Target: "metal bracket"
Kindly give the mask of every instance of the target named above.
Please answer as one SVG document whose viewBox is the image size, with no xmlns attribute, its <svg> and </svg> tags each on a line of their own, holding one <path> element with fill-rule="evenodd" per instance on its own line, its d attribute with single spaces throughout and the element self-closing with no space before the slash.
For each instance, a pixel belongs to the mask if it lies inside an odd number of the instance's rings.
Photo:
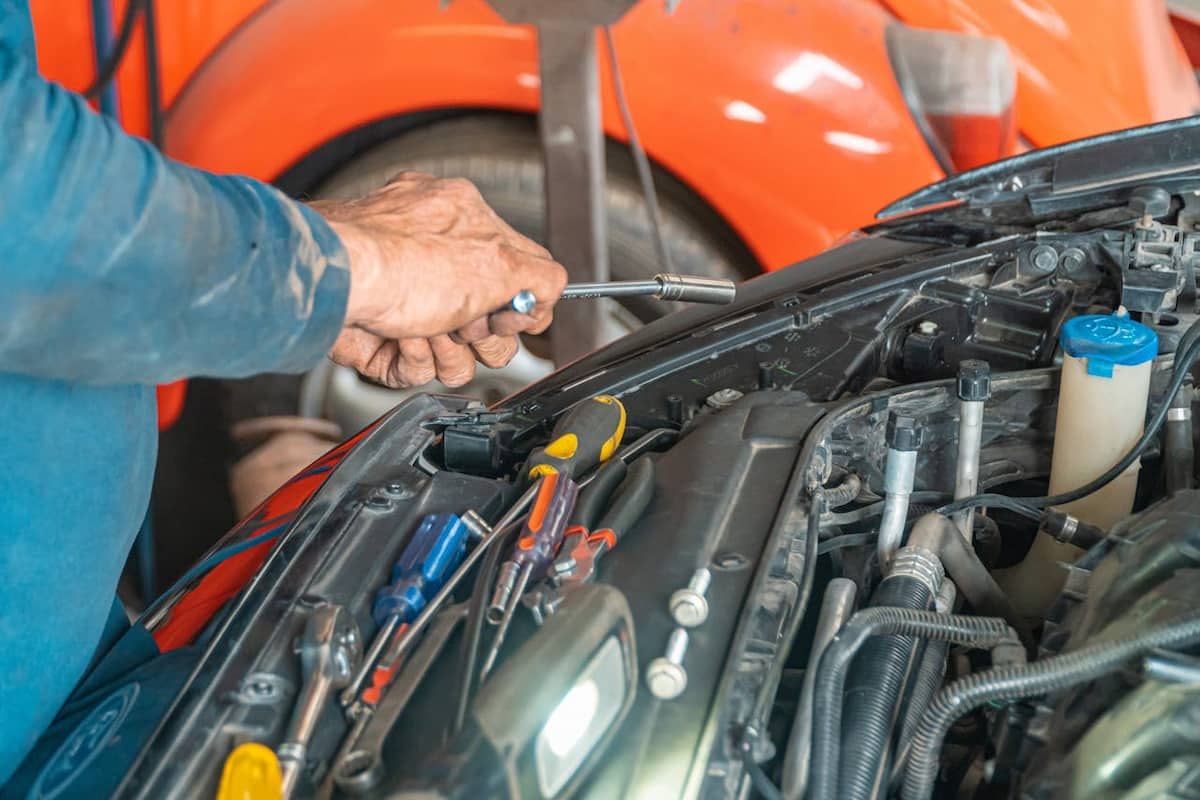
<svg viewBox="0 0 1200 800">
<path fill-rule="evenodd" d="M 540 130 L 545 162 L 546 244 L 551 253 L 566 267 L 570 282 L 599 282 L 609 280 L 605 194 L 605 165 L 596 44 L 597 27 L 616 23 L 638 0 L 582 0 L 568 3 L 561 0 L 487 0 L 507 22 L 532 24 L 537 27 L 541 87 Z M 600 346 L 604 342 L 605 302 L 575 306 L 556 320 L 551 341 L 554 363 L 562 365 Z"/>
</svg>

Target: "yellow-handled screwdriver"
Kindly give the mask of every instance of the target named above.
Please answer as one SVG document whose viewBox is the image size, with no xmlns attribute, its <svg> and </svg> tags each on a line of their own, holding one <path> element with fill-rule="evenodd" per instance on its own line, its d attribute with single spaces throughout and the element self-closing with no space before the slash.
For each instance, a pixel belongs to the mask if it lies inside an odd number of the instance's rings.
<svg viewBox="0 0 1200 800">
<path fill-rule="evenodd" d="M 216 800 L 282 800 L 282 777 L 280 764 L 273 750 L 259 743 L 244 743 L 236 748 L 225 761 Z"/>
<path fill-rule="evenodd" d="M 546 446 L 533 450 L 526 463 L 526 474 L 531 480 L 550 474 L 560 474 L 577 479 L 586 471 L 608 460 L 615 452 L 623 437 L 626 423 L 626 411 L 621 402 L 612 395 L 598 395 L 579 403 L 560 418 L 554 428 L 550 442 Z"/>
<path fill-rule="evenodd" d="M 621 442 L 626 424 L 626 412 L 620 401 L 611 395 L 598 395 L 579 403 L 560 418 L 554 428 L 550 443 L 532 452 L 525 465 L 525 476 L 539 483 L 533 509 L 516 544 L 500 571 L 486 619 L 499 627 L 484 661 L 481 677 L 486 677 L 495 662 L 521 595 L 530 582 L 542 578 L 557 554 L 578 493 L 578 487 L 574 479 L 613 456 Z"/>
</svg>

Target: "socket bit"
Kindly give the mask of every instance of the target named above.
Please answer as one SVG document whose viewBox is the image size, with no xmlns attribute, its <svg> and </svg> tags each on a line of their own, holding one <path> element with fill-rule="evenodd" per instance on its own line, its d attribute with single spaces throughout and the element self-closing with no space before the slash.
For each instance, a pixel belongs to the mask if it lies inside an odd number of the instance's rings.
<svg viewBox="0 0 1200 800">
<path fill-rule="evenodd" d="M 569 284 L 559 299 L 602 298 L 613 298 L 639 296 L 649 296 L 660 300 L 715 304 L 721 305 L 732 303 L 736 297 L 736 284 L 731 280 L 667 273 L 661 273 L 648 280 Z M 510 302 L 510 309 L 523 313 L 529 313 L 537 302 L 533 292 L 522 290 Z"/>
</svg>

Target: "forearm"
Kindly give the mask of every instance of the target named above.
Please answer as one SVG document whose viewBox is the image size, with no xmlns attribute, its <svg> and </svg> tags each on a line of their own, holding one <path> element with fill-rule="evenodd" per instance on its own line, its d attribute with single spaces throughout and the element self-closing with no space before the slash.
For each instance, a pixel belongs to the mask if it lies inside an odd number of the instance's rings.
<svg viewBox="0 0 1200 800">
<path fill-rule="evenodd" d="M 342 325 L 349 285 L 347 255 L 334 233 L 316 214 L 251 179 L 212 175 L 172 162 L 90 111 L 80 98 L 38 77 L 31 61 L 0 46 L 0 277 L 0 371 L 89 382 L 161 382 L 189 375 L 237 376 L 263 371 L 296 371 L 310 366 L 327 352 Z"/>
</svg>

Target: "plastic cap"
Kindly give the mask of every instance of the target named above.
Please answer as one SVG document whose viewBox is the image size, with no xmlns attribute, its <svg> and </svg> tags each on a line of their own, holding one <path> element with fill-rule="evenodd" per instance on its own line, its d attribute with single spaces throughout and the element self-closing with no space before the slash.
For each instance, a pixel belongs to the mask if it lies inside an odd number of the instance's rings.
<svg viewBox="0 0 1200 800">
<path fill-rule="evenodd" d="M 1071 357 L 1087 359 L 1087 371 L 1089 375 L 1107 378 L 1112 377 L 1114 365 L 1135 366 L 1151 360 L 1158 354 L 1158 338 L 1155 332 L 1148 327 L 1124 317 L 1113 315 L 1085 315 L 1071 319 L 1064 324 L 1060 338 L 1064 352 Z"/>
<path fill-rule="evenodd" d="M 990 397 L 990 368 L 988 362 L 981 360 L 969 359 L 960 362 L 957 379 L 958 383 L 957 389 L 959 399 L 966 401 L 984 401 Z"/>
<path fill-rule="evenodd" d="M 885 431 L 887 444 L 889 448 L 902 451 L 913 451 L 918 450 L 923 442 L 923 432 L 915 417 L 900 413 L 891 412 L 887 421 Z"/>
</svg>

